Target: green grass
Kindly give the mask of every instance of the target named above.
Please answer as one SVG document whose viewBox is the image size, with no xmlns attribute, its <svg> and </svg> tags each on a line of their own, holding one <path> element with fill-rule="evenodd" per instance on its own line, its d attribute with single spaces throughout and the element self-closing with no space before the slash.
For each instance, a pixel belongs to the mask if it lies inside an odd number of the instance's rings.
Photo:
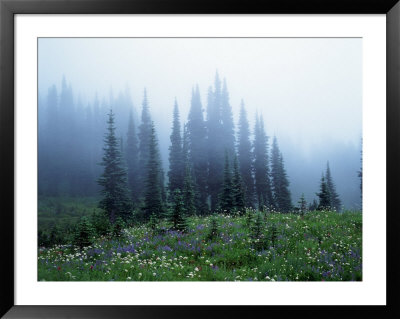
<svg viewBox="0 0 400 319">
<path fill-rule="evenodd" d="M 209 237 L 211 217 L 190 217 L 188 221 L 189 229 L 187 234 L 169 230 L 170 225 L 164 220 L 158 225 L 158 229 L 154 231 L 147 225 L 127 228 L 119 238 L 111 238 L 103 237 L 95 238 L 92 245 L 81 250 L 73 245 L 58 245 L 48 248 L 41 247 L 38 251 L 38 280 L 55 281 L 233 281 L 286 281 L 339 281 L 362 280 L 362 214 L 358 212 L 310 212 L 305 215 L 272 213 L 264 214 L 261 234 L 258 239 L 252 236 L 256 212 L 251 212 L 252 220 L 249 226 L 245 216 L 217 216 L 218 234 L 213 237 Z M 272 230 L 276 227 L 276 240 L 273 239 Z"/>
</svg>

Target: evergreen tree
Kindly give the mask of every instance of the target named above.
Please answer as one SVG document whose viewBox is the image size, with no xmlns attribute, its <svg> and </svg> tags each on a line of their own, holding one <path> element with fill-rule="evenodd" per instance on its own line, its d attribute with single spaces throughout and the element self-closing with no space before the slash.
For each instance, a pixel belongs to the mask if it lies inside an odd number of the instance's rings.
<svg viewBox="0 0 400 319">
<path fill-rule="evenodd" d="M 172 222 L 173 226 L 174 229 L 180 231 L 186 231 L 188 227 L 185 216 L 185 209 L 182 195 L 180 189 L 175 189 L 173 195 L 173 200 L 174 206 L 172 212 L 170 216 L 170 221 Z"/>
<path fill-rule="evenodd" d="M 318 210 L 322 210 L 327 209 L 327 210 L 331 209 L 331 205 L 329 189 L 324 176 L 322 175 L 321 179 L 320 188 L 320 192 L 315 194 L 319 197 L 319 199 Z"/>
<path fill-rule="evenodd" d="M 151 131 L 149 145 L 149 158 L 146 169 L 147 177 L 145 184 L 145 201 L 143 209 L 145 219 L 148 220 L 152 214 L 159 218 L 163 215 L 164 209 L 162 198 L 162 192 L 160 188 L 160 165 L 158 147 L 154 125 L 155 124 L 151 123 Z"/>
<path fill-rule="evenodd" d="M 308 210 L 310 211 L 314 211 L 318 209 L 318 203 L 315 198 L 314 200 L 313 198 L 313 201 L 309 206 Z"/>
<path fill-rule="evenodd" d="M 138 141 L 136 133 L 135 126 L 133 118 L 132 110 L 130 111 L 129 120 L 127 138 L 126 153 L 126 157 L 128 177 L 128 184 L 131 191 L 131 198 L 134 205 L 136 206 L 138 205 L 140 190 L 139 178 L 140 176 L 139 166 L 138 147 Z"/>
<path fill-rule="evenodd" d="M 223 212 L 230 213 L 233 211 L 234 207 L 233 189 L 232 184 L 232 180 L 230 167 L 229 162 L 228 150 L 226 150 L 225 155 L 225 160 L 224 177 L 222 191 L 220 194 L 219 201 L 219 209 Z"/>
<path fill-rule="evenodd" d="M 219 196 L 223 182 L 224 158 L 224 152 L 223 129 L 221 113 L 222 94 L 221 91 L 221 82 L 217 73 L 216 72 L 214 92 L 210 87 L 208 94 L 207 117 L 208 141 L 208 160 L 209 164 L 208 177 L 208 192 L 210 196 L 211 210 L 214 211 L 219 201 Z"/>
<path fill-rule="evenodd" d="M 229 158 L 233 160 L 235 153 L 235 139 L 234 126 L 232 110 L 231 106 L 229 102 L 229 94 L 227 88 L 226 80 L 224 78 L 223 85 L 221 95 L 221 118 L 222 124 L 223 140 L 222 138 L 223 144 L 223 149 L 227 150 Z"/>
<path fill-rule="evenodd" d="M 115 135 L 114 116 L 112 110 L 110 110 L 108 122 L 108 132 L 105 136 L 104 141 L 105 145 L 103 149 L 104 153 L 103 159 L 101 165 L 104 166 L 104 171 L 98 181 L 98 184 L 103 187 L 101 193 L 103 197 L 99 204 L 100 208 L 104 209 L 108 216 L 111 223 L 113 224 L 118 216 L 124 219 L 124 220 L 128 218 L 131 212 L 131 206 L 128 193 L 127 182 L 127 176 L 125 168 L 123 167 L 120 149 L 117 139 Z"/>
<path fill-rule="evenodd" d="M 254 165 L 255 187 L 259 209 L 263 209 L 264 206 L 270 208 L 275 206 L 274 198 L 272 194 L 269 167 L 268 144 L 268 138 L 265 133 L 262 117 L 258 118 L 256 115 L 255 131 L 254 146 Z"/>
<path fill-rule="evenodd" d="M 327 165 L 325 177 L 326 182 L 330 196 L 330 198 L 331 208 L 337 210 L 335 211 L 340 211 L 341 209 L 341 203 L 338 193 L 337 195 L 335 184 L 334 184 L 329 165 L 329 162 L 327 162 Z"/>
<path fill-rule="evenodd" d="M 286 172 L 284 168 L 283 158 L 282 154 L 279 149 L 276 137 L 274 137 L 272 149 L 272 167 L 271 171 L 272 181 L 272 189 L 273 187 L 275 205 L 276 209 L 281 212 L 288 212 L 292 208 L 290 191 L 289 190 L 289 182 L 287 178 Z"/>
<path fill-rule="evenodd" d="M 75 244 L 81 248 L 82 249 L 83 247 L 90 246 L 93 242 L 94 230 L 92 225 L 89 220 L 85 215 L 84 217 L 82 217 L 79 224 L 78 225 L 74 240 Z"/>
<path fill-rule="evenodd" d="M 182 190 L 183 184 L 183 179 L 184 169 L 182 147 L 182 141 L 180 125 L 179 117 L 179 113 L 178 106 L 176 100 L 175 101 L 173 116 L 173 123 L 172 132 L 170 138 L 171 142 L 171 146 L 169 148 L 169 165 L 170 169 L 168 173 L 169 181 L 168 187 L 171 195 L 177 189 Z"/>
<path fill-rule="evenodd" d="M 192 178 L 192 173 L 188 163 L 185 169 L 185 175 L 183 187 L 183 201 L 185 209 L 186 209 L 187 215 L 195 215 L 196 213 L 195 200 L 195 195 L 193 183 Z"/>
<path fill-rule="evenodd" d="M 242 178 L 244 187 L 245 197 L 245 207 L 254 207 L 254 181 L 252 173 L 252 152 L 251 148 L 249 124 L 248 122 L 243 100 L 242 99 L 241 106 L 239 122 L 238 145 L 238 157 L 240 170 L 240 174 Z"/>
<path fill-rule="evenodd" d="M 304 214 L 307 210 L 307 203 L 305 199 L 304 193 L 303 192 L 298 202 L 299 206 L 298 206 L 300 214 Z"/>
<path fill-rule="evenodd" d="M 146 90 L 144 90 L 144 96 L 142 104 L 141 123 L 139 127 L 139 164 L 139 190 L 141 190 L 140 195 L 141 196 L 143 195 L 143 191 L 145 188 L 147 175 L 146 177 L 147 165 L 149 161 L 149 149 L 152 131 L 152 124 L 150 115 Z"/>
<path fill-rule="evenodd" d="M 242 215 L 245 211 L 245 197 L 243 184 L 239 169 L 238 164 L 237 156 L 235 155 L 234 159 L 233 168 L 232 189 L 232 194 L 235 210 L 241 213 Z"/>
<path fill-rule="evenodd" d="M 208 169 L 207 146 L 207 142 L 206 140 L 207 136 L 206 125 L 203 117 L 203 113 L 198 85 L 192 92 L 191 105 L 188 117 L 187 130 L 188 138 L 186 142 L 188 150 L 185 154 L 187 154 L 188 160 L 191 164 L 193 170 L 196 199 L 195 204 L 197 213 L 204 215 L 208 212 L 207 193 L 207 177 Z"/>
</svg>

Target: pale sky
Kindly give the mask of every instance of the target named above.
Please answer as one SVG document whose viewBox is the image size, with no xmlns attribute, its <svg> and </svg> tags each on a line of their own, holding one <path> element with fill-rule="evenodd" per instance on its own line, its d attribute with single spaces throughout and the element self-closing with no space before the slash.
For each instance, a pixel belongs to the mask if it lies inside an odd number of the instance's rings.
<svg viewBox="0 0 400 319">
<path fill-rule="evenodd" d="M 170 126 L 174 98 L 176 97 L 181 110 L 182 119 L 186 119 L 192 86 L 199 84 L 203 105 L 205 109 L 208 86 L 213 85 L 216 69 L 222 78 L 226 78 L 235 120 L 238 116 L 240 101 L 243 97 L 248 112 L 249 120 L 253 121 L 256 110 L 263 114 L 268 135 L 277 135 L 307 149 L 328 139 L 358 143 L 361 137 L 362 91 L 362 39 L 356 38 L 163 38 L 40 38 L 39 43 L 39 91 L 45 95 L 49 86 L 56 83 L 59 88 L 63 74 L 74 89 L 74 95 L 80 94 L 91 101 L 97 91 L 100 97 L 108 97 L 111 87 L 115 96 L 128 86 L 135 106 L 140 111 L 143 88 L 147 88 L 151 111 L 156 124 Z"/>
</svg>

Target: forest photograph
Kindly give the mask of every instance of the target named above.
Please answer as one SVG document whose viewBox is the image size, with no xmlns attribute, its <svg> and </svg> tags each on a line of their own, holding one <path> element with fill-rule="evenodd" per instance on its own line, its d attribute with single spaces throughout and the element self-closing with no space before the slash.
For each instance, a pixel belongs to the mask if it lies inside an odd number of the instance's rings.
<svg viewBox="0 0 400 319">
<path fill-rule="evenodd" d="M 38 38 L 38 163 L 37 281 L 362 281 L 362 38 Z"/>
</svg>

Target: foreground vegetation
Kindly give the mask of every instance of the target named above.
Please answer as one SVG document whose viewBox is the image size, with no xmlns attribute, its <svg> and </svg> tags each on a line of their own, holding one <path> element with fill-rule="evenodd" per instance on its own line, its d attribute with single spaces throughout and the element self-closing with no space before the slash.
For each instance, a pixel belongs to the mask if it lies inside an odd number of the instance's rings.
<svg viewBox="0 0 400 319">
<path fill-rule="evenodd" d="M 362 280 L 362 214 L 358 212 L 348 212 L 340 213 L 328 211 L 308 212 L 304 214 L 259 213 L 255 211 L 248 211 L 244 216 L 226 215 L 187 218 L 187 232 L 173 230 L 168 220 L 164 219 L 156 223 L 152 221 L 144 225 L 128 226 L 114 230 L 112 234 L 96 235 L 90 239 L 87 247 L 80 242 L 73 244 L 59 244 L 48 247 L 38 247 L 38 281 L 45 281 L 285 281 L 339 281 Z"/>
</svg>

